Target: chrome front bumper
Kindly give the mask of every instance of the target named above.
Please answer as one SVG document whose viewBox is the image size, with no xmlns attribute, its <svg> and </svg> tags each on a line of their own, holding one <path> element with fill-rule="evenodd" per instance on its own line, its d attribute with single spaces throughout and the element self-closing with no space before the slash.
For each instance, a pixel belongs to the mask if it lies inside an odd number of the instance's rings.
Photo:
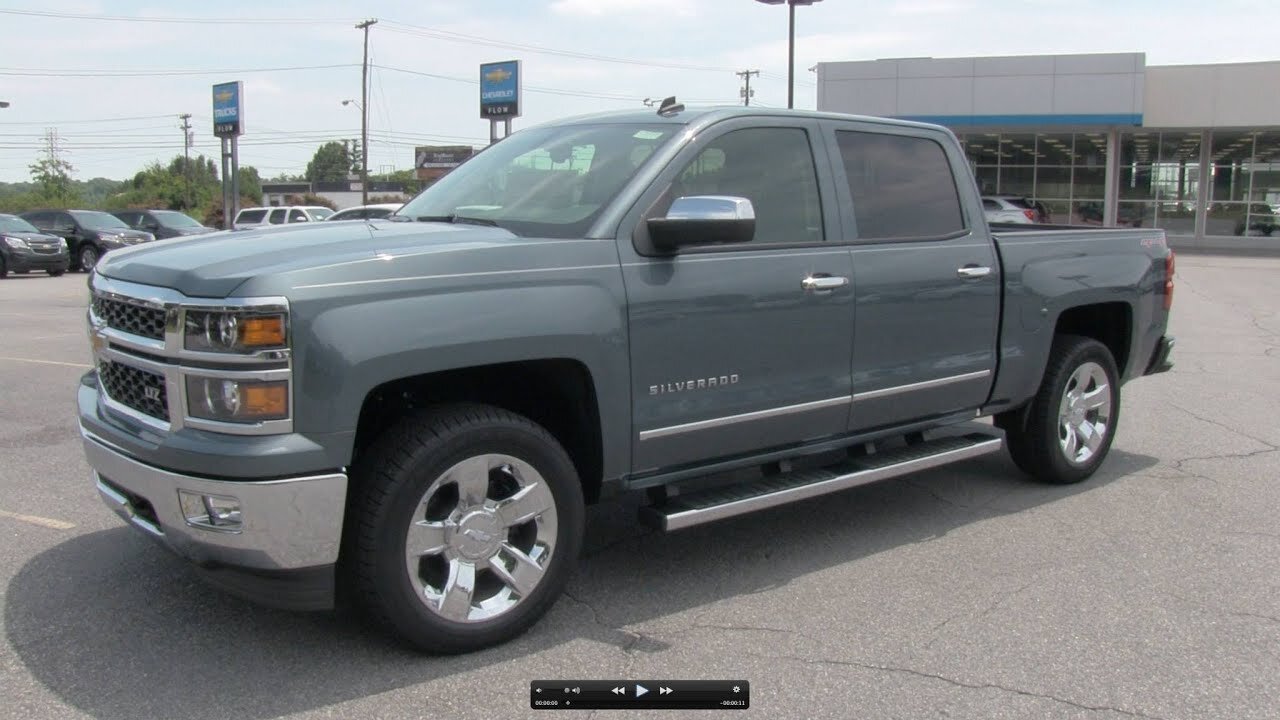
<svg viewBox="0 0 1280 720">
<path fill-rule="evenodd" d="M 93 479 L 104 502 L 125 521 L 200 566 L 208 568 L 228 567 L 252 571 L 289 571 L 333 565 L 338 557 L 344 515 L 347 475 L 338 473 L 259 482 L 234 482 L 211 480 L 170 472 L 147 465 L 123 453 L 82 427 L 84 447 Z M 233 498 L 239 501 L 241 526 L 237 531 L 221 529 L 190 523 L 181 505 L 179 490 L 202 495 Z"/>
</svg>

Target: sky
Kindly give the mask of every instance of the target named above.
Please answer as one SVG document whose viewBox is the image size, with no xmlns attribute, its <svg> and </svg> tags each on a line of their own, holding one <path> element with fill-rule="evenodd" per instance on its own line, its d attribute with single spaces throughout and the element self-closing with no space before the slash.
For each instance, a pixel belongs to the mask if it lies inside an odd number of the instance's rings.
<svg viewBox="0 0 1280 720">
<path fill-rule="evenodd" d="M 245 82 L 245 134 L 241 137 L 240 163 L 257 167 L 263 177 L 300 172 L 322 142 L 360 137 L 360 109 L 341 101 L 360 98 L 362 35 L 355 23 L 377 18 L 370 32 L 370 173 L 412 168 L 415 145 L 486 144 L 490 127 L 479 115 L 478 64 L 519 58 L 525 77 L 524 115 L 514 121 L 515 130 L 561 117 L 608 110 L 643 109 L 643 100 L 674 95 L 688 103 L 740 103 L 738 70 L 755 70 L 753 103 L 778 107 L 786 105 L 787 8 L 746 0 L 553 0 L 271 1 L 43 0 L 37 3 L 0 2 L 0 100 L 11 104 L 0 112 L 0 181 L 25 181 L 48 129 L 54 129 L 77 178 L 129 178 L 151 160 L 167 161 L 184 150 L 179 114 L 191 113 L 196 153 L 216 157 L 219 145 L 212 133 L 211 84 L 234 80 Z M 1273 0 L 1067 0 L 1023 0 L 1007 3 L 973 0 L 826 0 L 796 10 L 796 107 L 814 108 L 817 76 L 808 69 L 818 62 L 903 57 L 945 57 L 1103 52 L 1145 52 L 1148 65 L 1280 60 L 1273 30 L 1280 26 L 1280 3 Z"/>
</svg>

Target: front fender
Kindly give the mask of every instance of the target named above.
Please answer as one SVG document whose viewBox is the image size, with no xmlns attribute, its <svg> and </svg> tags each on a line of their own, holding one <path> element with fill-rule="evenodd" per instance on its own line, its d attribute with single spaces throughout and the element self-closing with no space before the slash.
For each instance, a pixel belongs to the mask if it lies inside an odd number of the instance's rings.
<svg viewBox="0 0 1280 720">
<path fill-rule="evenodd" d="M 569 359 L 582 363 L 591 373 L 599 406 L 607 473 L 615 471 L 614 463 L 625 463 L 630 417 L 625 298 L 616 261 L 608 265 L 513 270 L 508 273 L 479 273 L 343 287 L 338 295 L 296 302 L 295 335 L 305 339 L 295 345 L 295 427 L 301 432 L 350 432 L 352 440 L 364 400 L 374 388 L 390 381 L 448 370 L 524 360 Z"/>
</svg>

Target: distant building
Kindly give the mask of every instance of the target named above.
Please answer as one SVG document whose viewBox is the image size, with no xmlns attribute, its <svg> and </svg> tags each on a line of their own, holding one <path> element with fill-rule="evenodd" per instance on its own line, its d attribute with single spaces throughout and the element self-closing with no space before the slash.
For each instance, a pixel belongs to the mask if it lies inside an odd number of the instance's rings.
<svg viewBox="0 0 1280 720">
<path fill-rule="evenodd" d="M 326 199 L 335 204 L 339 210 L 359 206 L 362 202 L 361 182 L 357 181 L 319 182 L 262 182 L 263 193 L 262 204 L 268 206 L 288 205 L 290 196 L 299 196 L 310 193 Z M 371 181 L 369 185 L 369 195 L 382 197 L 393 196 L 406 202 L 412 196 L 406 191 L 403 183 L 395 182 Z"/>
<path fill-rule="evenodd" d="M 1143 53 L 968 58 L 913 58 L 819 63 L 817 108 L 823 111 L 910 119 L 945 125 L 959 136 L 983 194 L 1016 194 L 1043 202 L 1055 223 L 1153 226 L 1166 229 L 1174 246 L 1223 247 L 1280 246 L 1280 92 L 1280 62 L 1166 66 L 1146 66 Z"/>
</svg>

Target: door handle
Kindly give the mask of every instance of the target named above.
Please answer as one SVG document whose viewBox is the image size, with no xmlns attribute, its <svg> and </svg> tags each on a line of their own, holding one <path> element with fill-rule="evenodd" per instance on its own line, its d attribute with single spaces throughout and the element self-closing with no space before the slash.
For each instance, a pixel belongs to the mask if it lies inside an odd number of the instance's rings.
<svg viewBox="0 0 1280 720">
<path fill-rule="evenodd" d="M 820 275 L 807 277 L 802 280 L 802 288 L 805 292 L 812 293 L 828 293 L 838 288 L 849 285 L 849 278 L 842 276 L 834 276 Z"/>
<path fill-rule="evenodd" d="M 959 277 L 968 279 L 985 277 L 991 273 L 991 268 L 986 266 L 968 265 L 957 269 L 957 273 Z"/>
</svg>

